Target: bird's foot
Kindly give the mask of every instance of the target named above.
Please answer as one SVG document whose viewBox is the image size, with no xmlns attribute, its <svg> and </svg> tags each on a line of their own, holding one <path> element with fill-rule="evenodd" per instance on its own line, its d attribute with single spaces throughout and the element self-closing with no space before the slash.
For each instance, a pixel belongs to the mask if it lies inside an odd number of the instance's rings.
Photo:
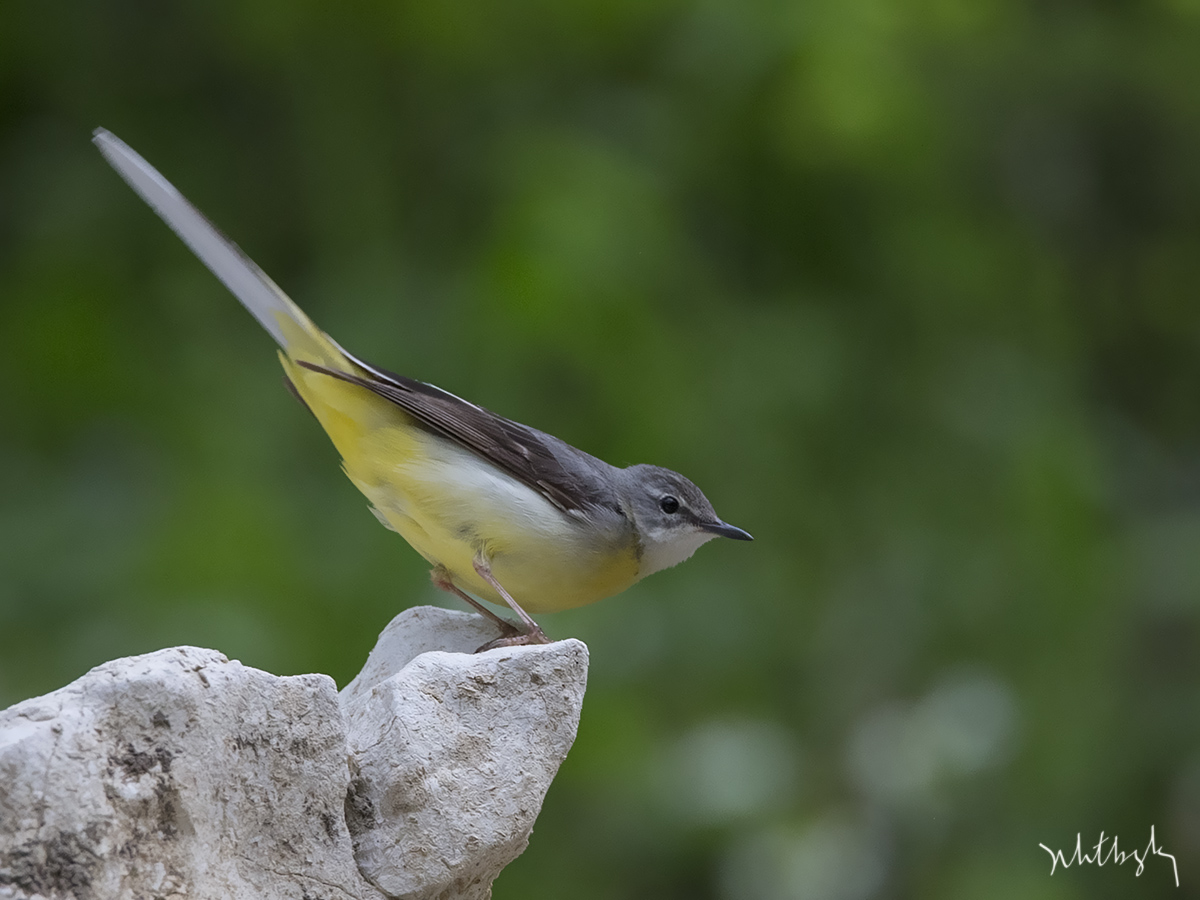
<svg viewBox="0 0 1200 900">
<path fill-rule="evenodd" d="M 474 653 L 478 653 L 497 648 L 529 645 L 534 644 L 546 644 L 551 642 L 539 626 L 535 626 L 530 631 L 522 632 L 510 625 L 511 633 L 504 633 L 499 637 L 480 646 Z"/>
<path fill-rule="evenodd" d="M 499 582 L 491 571 L 489 561 L 480 553 L 473 559 L 473 566 L 477 574 L 487 582 L 504 600 L 513 611 L 517 613 L 525 627 L 525 631 L 512 636 L 504 634 L 500 637 L 481 646 L 476 652 L 502 647 L 551 643 L 540 627 Z"/>
</svg>

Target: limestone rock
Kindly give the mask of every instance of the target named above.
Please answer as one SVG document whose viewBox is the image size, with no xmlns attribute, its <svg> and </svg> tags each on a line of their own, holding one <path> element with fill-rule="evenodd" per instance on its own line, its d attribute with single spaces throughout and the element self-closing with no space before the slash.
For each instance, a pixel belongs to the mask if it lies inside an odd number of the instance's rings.
<svg viewBox="0 0 1200 900">
<path fill-rule="evenodd" d="M 343 810 L 348 783 L 344 731 L 333 680 L 320 674 L 281 678 L 239 664 L 212 650 L 181 647 L 106 663 L 54 693 L 20 703 L 0 713 L 0 897 L 107 898 L 360 898 L 376 896 L 353 864 Z"/>
<path fill-rule="evenodd" d="M 442 897 L 487 898 L 495 875 L 524 850 L 545 793 L 574 739 L 586 681 L 587 647 L 578 641 L 493 650 L 478 654 L 425 650 L 430 645 L 413 639 L 425 632 L 414 624 L 432 615 L 443 623 L 444 643 L 471 649 L 495 636 L 495 630 L 476 616 L 428 608 L 405 611 L 385 630 L 361 675 L 342 692 L 355 771 L 347 814 L 357 860 L 364 875 L 387 894 L 414 900 Z"/>
<path fill-rule="evenodd" d="M 394 675 L 420 654 L 435 650 L 471 654 L 480 646 L 500 636 L 499 628 L 481 615 L 429 606 L 420 606 L 407 609 L 394 617 L 382 631 L 359 674 L 341 690 L 340 699 L 343 707 L 366 694 L 378 683 Z"/>
<path fill-rule="evenodd" d="M 587 648 L 578 641 L 469 653 L 496 635 L 494 626 L 473 615 L 426 607 L 405 611 L 388 626 L 363 670 L 338 698 L 332 679 L 322 675 L 279 677 L 230 661 L 216 651 L 182 647 L 105 663 L 64 688 L 0 711 L 0 900 L 124 898 L 275 898 L 302 900 L 382 900 L 385 896 L 471 900 L 489 897 L 491 881 L 524 847 L 547 788 L 575 736 L 586 677 Z"/>
</svg>

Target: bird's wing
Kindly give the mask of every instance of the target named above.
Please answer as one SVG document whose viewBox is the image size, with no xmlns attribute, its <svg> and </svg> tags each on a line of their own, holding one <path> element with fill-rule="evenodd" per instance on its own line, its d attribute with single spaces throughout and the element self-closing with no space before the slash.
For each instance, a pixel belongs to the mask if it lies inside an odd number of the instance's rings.
<svg viewBox="0 0 1200 900">
<path fill-rule="evenodd" d="M 547 434 L 500 416 L 435 386 L 377 368 L 354 357 L 349 359 L 369 373 L 368 378 L 299 360 L 300 366 L 362 387 L 395 404 L 434 432 L 460 444 L 538 492 L 559 509 L 569 514 L 584 514 L 598 508 L 621 512 L 616 496 L 599 475 L 597 468 L 606 464 Z"/>
</svg>

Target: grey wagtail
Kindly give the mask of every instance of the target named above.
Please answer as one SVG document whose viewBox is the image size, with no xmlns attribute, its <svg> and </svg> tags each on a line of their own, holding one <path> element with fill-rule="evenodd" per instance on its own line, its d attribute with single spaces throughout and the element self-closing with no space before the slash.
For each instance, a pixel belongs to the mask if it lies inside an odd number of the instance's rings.
<svg viewBox="0 0 1200 900">
<path fill-rule="evenodd" d="M 645 576 L 682 562 L 715 536 L 751 541 L 751 534 L 722 521 L 702 492 L 690 480 L 670 470 L 645 464 L 619 469 L 550 435 L 502 417 L 432 385 L 388 372 L 350 355 L 320 329 L 236 245 L 225 237 L 175 188 L 130 147 L 102 128 L 92 138 L 107 161 L 241 302 L 278 343 L 287 385 L 322 425 L 341 456 L 345 473 L 368 499 L 380 523 L 399 534 L 432 565 L 433 584 L 456 595 L 496 622 L 503 635 L 484 647 L 548 641 L 528 612 L 551 612 L 584 605 L 621 592 Z M 522 631 L 469 595 L 511 607 L 525 627 Z"/>
</svg>

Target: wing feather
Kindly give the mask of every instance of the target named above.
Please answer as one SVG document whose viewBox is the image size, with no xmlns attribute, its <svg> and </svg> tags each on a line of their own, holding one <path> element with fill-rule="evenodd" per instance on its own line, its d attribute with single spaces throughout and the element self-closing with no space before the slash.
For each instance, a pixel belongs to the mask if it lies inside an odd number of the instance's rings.
<svg viewBox="0 0 1200 900">
<path fill-rule="evenodd" d="M 432 431 L 457 442 L 541 494 L 556 507 L 569 514 L 583 514 L 598 508 L 622 512 L 615 494 L 600 475 L 600 468 L 608 464 L 545 433 L 505 418 L 432 385 L 386 371 L 354 359 L 356 363 L 375 377 L 363 377 L 301 360 L 300 366 L 362 387 L 395 404 Z"/>
</svg>

